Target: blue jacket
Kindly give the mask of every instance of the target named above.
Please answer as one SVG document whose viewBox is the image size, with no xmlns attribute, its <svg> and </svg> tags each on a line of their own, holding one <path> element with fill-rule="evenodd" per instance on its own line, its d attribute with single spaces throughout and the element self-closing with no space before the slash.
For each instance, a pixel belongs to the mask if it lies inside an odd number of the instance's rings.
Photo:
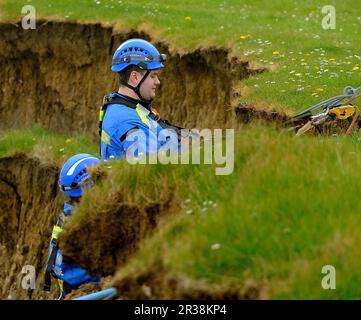
<svg viewBox="0 0 361 320">
<path fill-rule="evenodd" d="M 137 145 L 133 153 L 135 157 L 141 154 L 149 154 L 157 152 L 167 142 L 171 142 L 173 146 L 170 147 L 179 149 L 178 140 L 176 134 L 161 128 L 156 121 L 152 120 L 149 116 L 150 105 L 144 106 L 131 98 L 123 96 L 118 93 L 110 93 L 113 97 L 117 95 L 130 101 L 137 105 L 136 109 L 131 108 L 120 104 L 109 104 L 105 113 L 102 126 L 101 141 L 101 158 L 106 159 L 116 158 L 117 159 L 126 157 L 127 150 L 133 145 Z M 143 134 L 139 134 L 139 131 L 135 130 L 127 138 L 127 134 L 131 129 L 136 129 L 140 129 Z"/>
<path fill-rule="evenodd" d="M 52 269 L 53 276 L 58 279 L 64 280 L 65 282 L 69 284 L 73 287 L 78 287 L 84 284 L 92 282 L 101 283 L 101 279 L 99 278 L 93 277 L 88 274 L 86 270 L 74 265 L 63 263 L 62 254 L 60 247 L 57 251 L 56 258 L 54 265 Z M 66 215 L 71 215 L 72 211 L 75 207 L 70 204 L 66 202 L 64 205 L 64 209 L 61 215 L 58 219 L 63 219 L 63 215 L 68 216 Z M 51 240 L 49 248 L 50 249 L 49 258 L 54 244 Z"/>
</svg>

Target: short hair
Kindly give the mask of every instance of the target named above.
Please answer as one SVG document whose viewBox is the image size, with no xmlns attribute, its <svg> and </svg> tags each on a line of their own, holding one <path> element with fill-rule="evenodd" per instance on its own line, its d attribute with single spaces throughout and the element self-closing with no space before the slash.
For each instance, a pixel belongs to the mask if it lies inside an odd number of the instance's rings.
<svg viewBox="0 0 361 320">
<path fill-rule="evenodd" d="M 120 86 L 124 85 L 124 83 L 128 83 L 130 76 L 130 74 L 134 71 L 136 71 L 142 74 L 146 73 L 145 72 L 145 70 L 135 65 L 130 65 L 120 72 L 119 73 L 119 80 Z"/>
</svg>

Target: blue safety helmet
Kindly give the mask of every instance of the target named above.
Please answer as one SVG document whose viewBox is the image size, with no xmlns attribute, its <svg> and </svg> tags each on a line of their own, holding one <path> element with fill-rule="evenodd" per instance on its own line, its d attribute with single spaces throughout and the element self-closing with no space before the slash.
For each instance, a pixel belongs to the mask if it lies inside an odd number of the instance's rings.
<svg viewBox="0 0 361 320">
<path fill-rule="evenodd" d="M 99 159 L 93 155 L 82 153 L 73 156 L 66 161 L 61 170 L 59 180 L 59 186 L 61 191 L 65 194 L 71 197 L 81 197 L 84 189 L 91 188 L 93 185 L 91 177 L 86 171 L 87 167 L 100 163 Z"/>
<path fill-rule="evenodd" d="M 135 65 L 144 70 L 154 70 L 159 69 L 164 67 L 163 63 L 166 59 L 166 54 L 160 54 L 158 50 L 150 43 L 142 39 L 130 39 L 121 44 L 114 53 L 112 61 L 112 65 L 111 70 L 118 73 L 125 69 L 127 67 L 131 65 Z"/>
</svg>

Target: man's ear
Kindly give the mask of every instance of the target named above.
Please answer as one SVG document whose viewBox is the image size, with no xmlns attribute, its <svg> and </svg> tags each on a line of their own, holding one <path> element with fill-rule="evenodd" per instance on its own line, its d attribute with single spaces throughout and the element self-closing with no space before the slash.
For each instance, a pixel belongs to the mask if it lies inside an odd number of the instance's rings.
<svg viewBox="0 0 361 320">
<path fill-rule="evenodd" d="M 137 71 L 133 70 L 130 74 L 129 78 L 129 82 L 132 84 L 137 84 L 139 82 L 139 78 L 140 74 Z"/>
</svg>

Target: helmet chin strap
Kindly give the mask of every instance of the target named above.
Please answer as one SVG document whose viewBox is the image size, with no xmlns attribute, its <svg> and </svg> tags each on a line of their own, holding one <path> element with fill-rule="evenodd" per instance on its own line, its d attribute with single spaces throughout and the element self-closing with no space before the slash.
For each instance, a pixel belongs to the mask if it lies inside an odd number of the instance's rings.
<svg viewBox="0 0 361 320">
<path fill-rule="evenodd" d="M 133 90 L 137 95 L 140 99 L 142 101 L 146 102 L 148 105 L 151 101 L 152 102 L 153 99 L 147 100 L 143 98 L 140 92 L 140 88 L 142 84 L 146 79 L 149 75 L 150 74 L 150 70 L 147 70 L 145 74 L 141 80 L 136 87 L 134 87 L 125 82 L 122 81 L 121 83 L 127 87 Z"/>
</svg>

